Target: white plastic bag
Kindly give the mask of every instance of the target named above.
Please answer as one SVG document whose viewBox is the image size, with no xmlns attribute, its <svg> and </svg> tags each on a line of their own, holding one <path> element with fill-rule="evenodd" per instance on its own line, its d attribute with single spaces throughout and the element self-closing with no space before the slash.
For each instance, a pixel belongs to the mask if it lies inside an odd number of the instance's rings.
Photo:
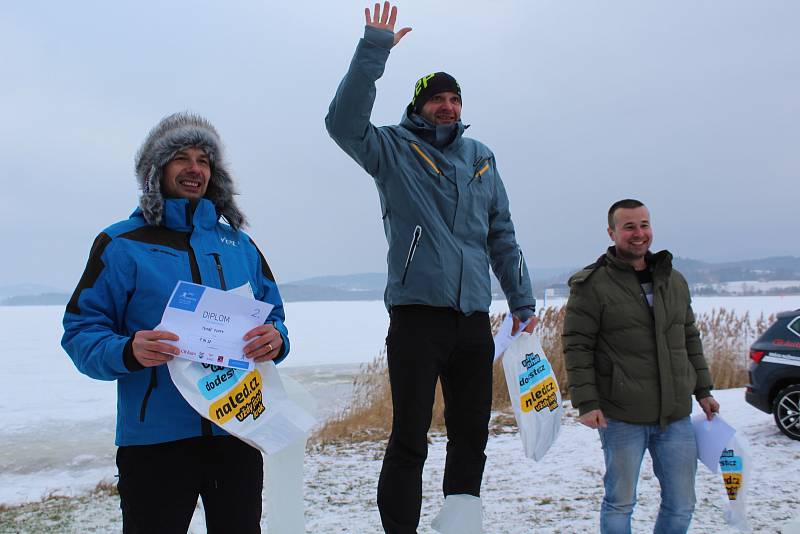
<svg viewBox="0 0 800 534">
<path fill-rule="evenodd" d="M 306 441 L 302 440 L 294 443 L 273 454 L 266 455 L 265 460 L 264 488 L 266 497 L 265 510 L 267 521 L 267 534 L 295 534 L 305 532 L 305 514 L 303 488 L 304 460 Z M 309 413 L 316 413 L 316 402 L 300 383 L 285 375 L 282 379 L 289 398 L 298 404 Z"/>
<path fill-rule="evenodd" d="M 303 406 L 290 399 L 273 362 L 256 363 L 252 372 L 196 362 L 176 357 L 168 363 L 170 375 L 179 392 L 198 413 L 245 442 L 267 454 L 265 463 L 267 499 L 268 534 L 292 534 L 304 531 L 303 464 L 306 440 L 315 421 L 310 412 L 314 408 L 303 398 L 309 395 L 298 385 L 293 385 L 293 395 Z"/>
<path fill-rule="evenodd" d="M 526 456 L 537 461 L 541 460 L 558 437 L 561 427 L 562 407 L 560 390 L 554 373 L 537 337 L 524 332 L 510 344 L 503 356 L 503 366 L 510 397 Z"/>
<path fill-rule="evenodd" d="M 742 439 L 734 435 L 730 440 L 720 456 L 720 469 L 728 500 L 723 516 L 727 524 L 741 531 L 750 532 L 750 528 L 746 517 L 747 509 L 747 497 L 751 468 L 751 458 Z"/>
<path fill-rule="evenodd" d="M 247 371 L 194 362 L 181 358 L 176 358 L 167 363 L 171 378 L 180 393 L 199 414 L 240 439 L 268 454 L 272 454 L 297 441 L 305 441 L 315 421 L 312 416 L 288 398 L 274 363 L 270 361 L 256 364 L 252 371 Z"/>
</svg>

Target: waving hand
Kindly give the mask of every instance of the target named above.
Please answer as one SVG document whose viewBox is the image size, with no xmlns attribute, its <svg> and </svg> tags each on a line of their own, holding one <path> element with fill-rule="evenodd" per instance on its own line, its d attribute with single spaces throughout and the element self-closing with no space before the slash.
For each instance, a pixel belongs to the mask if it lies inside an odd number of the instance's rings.
<svg viewBox="0 0 800 534">
<path fill-rule="evenodd" d="M 369 8 L 365 8 L 366 25 L 380 29 L 385 29 L 394 32 L 394 39 L 393 46 L 397 44 L 406 34 L 412 30 L 410 27 L 405 27 L 395 32 L 395 26 L 397 15 L 397 6 L 391 6 L 389 2 L 385 0 L 382 11 L 379 3 L 374 4 L 373 12 L 371 14 Z"/>
</svg>

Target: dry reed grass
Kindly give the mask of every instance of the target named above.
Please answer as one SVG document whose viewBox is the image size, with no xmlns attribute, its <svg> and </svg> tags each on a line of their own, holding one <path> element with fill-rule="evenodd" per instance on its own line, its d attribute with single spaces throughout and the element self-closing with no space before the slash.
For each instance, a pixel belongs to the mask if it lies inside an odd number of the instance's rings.
<svg viewBox="0 0 800 534">
<path fill-rule="evenodd" d="M 353 396 L 349 405 L 329 420 L 316 432 L 311 441 L 317 444 L 334 443 L 344 441 L 385 439 L 391 431 L 392 408 L 385 349 L 372 362 L 364 365 L 354 380 Z M 747 380 L 747 353 L 749 346 L 775 319 L 774 315 L 767 317 L 762 315 L 753 321 L 748 313 L 741 315 L 733 311 L 722 308 L 696 316 L 696 323 L 703 339 L 704 353 L 709 364 L 716 390 L 743 386 Z M 565 311 L 565 307 L 549 308 L 539 312 L 539 323 L 535 330 L 550 361 L 564 397 L 568 398 L 568 386 L 561 339 Z M 512 411 L 501 360 L 493 366 L 493 411 L 507 413 Z M 443 403 L 440 386 L 437 385 L 431 428 L 434 432 L 444 430 Z M 491 317 L 493 334 L 505 318 L 505 314 L 499 314 Z"/>
<path fill-rule="evenodd" d="M 103 479 L 99 482 L 91 493 L 94 495 L 105 495 L 114 496 L 119 495 L 118 486 L 116 480 Z"/>
<path fill-rule="evenodd" d="M 748 380 L 747 372 L 749 347 L 776 319 L 774 314 L 765 317 L 763 313 L 753 320 L 747 312 L 739 316 L 735 311 L 721 308 L 697 316 L 696 323 L 703 342 L 704 352 L 716 389 L 725 389 L 744 386 Z"/>
</svg>

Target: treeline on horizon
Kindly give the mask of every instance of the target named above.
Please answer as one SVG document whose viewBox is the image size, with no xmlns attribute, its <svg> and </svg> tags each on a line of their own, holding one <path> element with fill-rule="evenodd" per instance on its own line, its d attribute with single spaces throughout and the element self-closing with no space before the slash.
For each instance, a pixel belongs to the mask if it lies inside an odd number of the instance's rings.
<svg viewBox="0 0 800 534">
<path fill-rule="evenodd" d="M 673 264 L 686 278 L 694 296 L 779 296 L 800 294 L 800 257 L 784 256 L 722 263 L 711 263 L 679 257 L 674 259 Z M 279 284 L 282 297 L 287 302 L 338 301 L 363 301 L 382 300 L 386 278 L 385 273 L 364 273 L 350 275 L 318 277 Z M 71 296 L 66 292 L 49 292 L 13 294 L 13 287 L 5 287 L 0 292 L 0 306 L 53 305 L 65 305 Z M 547 289 L 556 289 L 556 296 L 566 296 L 568 291 L 566 284 L 570 275 L 578 271 L 580 267 L 564 268 L 564 272 L 553 276 L 554 268 L 536 273 L 538 269 L 532 268 L 534 291 L 538 298 L 542 297 Z M 744 287 L 742 291 L 730 291 L 715 285 L 730 282 L 794 281 L 798 282 L 796 286 L 773 288 L 769 287 L 763 288 L 756 286 Z M 498 282 L 493 280 L 493 297 L 497 299 L 504 298 Z"/>
</svg>

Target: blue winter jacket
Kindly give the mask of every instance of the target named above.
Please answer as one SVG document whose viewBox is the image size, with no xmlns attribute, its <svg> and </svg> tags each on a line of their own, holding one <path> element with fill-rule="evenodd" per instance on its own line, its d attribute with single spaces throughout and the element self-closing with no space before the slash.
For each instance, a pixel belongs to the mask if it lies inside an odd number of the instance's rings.
<svg viewBox="0 0 800 534">
<path fill-rule="evenodd" d="M 385 234 L 389 245 L 387 282 L 385 302 L 388 309 L 396 305 L 418 304 L 455 309 L 467 314 L 477 311 L 488 311 L 491 301 L 490 264 L 502 287 L 511 308 L 524 320 L 533 313 L 535 302 L 523 254 L 516 241 L 507 196 L 491 151 L 480 142 L 463 136 L 464 127 L 460 122 L 451 127 L 436 126 L 407 110 L 400 125 L 377 127 L 370 123 L 370 117 L 376 93 L 375 83 L 382 75 L 392 44 L 393 32 L 366 27 L 365 38 L 360 40 L 348 71 L 338 88 L 326 117 L 327 130 L 336 143 L 375 179 L 380 198 Z"/>
<path fill-rule="evenodd" d="M 164 225 L 148 226 L 138 209 L 126 220 L 108 227 L 95 239 L 85 271 L 66 308 L 62 345 L 82 374 L 101 380 L 117 380 L 118 399 L 116 445 L 146 445 L 205 435 L 225 435 L 225 431 L 202 417 L 184 400 L 172 382 L 166 365 L 144 369 L 132 355 L 132 337 L 138 330 L 151 330 L 158 324 L 169 297 L 177 281 L 183 280 L 244 294 L 275 305 L 267 321 L 273 323 L 283 336 L 283 349 L 278 361 L 285 357 L 289 348 L 282 301 L 267 262 L 249 236 L 220 222 L 214 205 L 206 199 L 201 200 L 193 211 L 186 199 L 166 199 L 164 205 Z"/>
</svg>

